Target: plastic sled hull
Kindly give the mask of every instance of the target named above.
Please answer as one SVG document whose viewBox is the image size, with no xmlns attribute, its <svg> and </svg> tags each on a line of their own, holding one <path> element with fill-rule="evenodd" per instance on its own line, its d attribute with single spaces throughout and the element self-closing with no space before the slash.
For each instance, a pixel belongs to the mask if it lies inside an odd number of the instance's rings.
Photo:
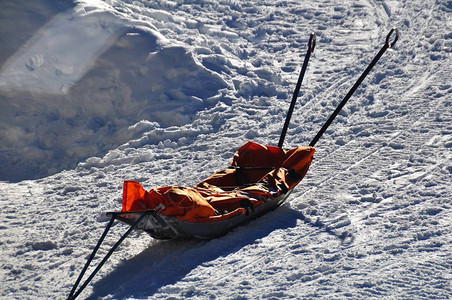
<svg viewBox="0 0 452 300">
<path fill-rule="evenodd" d="M 211 239 L 224 235 L 233 229 L 273 210 L 280 206 L 287 198 L 290 194 L 290 190 L 289 192 L 274 199 L 270 199 L 263 204 L 257 207 L 247 209 L 247 214 L 239 214 L 227 219 L 211 222 L 193 222 L 181 221 L 176 218 L 162 215 L 153 210 L 147 211 L 147 215 L 144 219 L 136 228 L 146 232 L 156 239 L 196 238 L 203 239 Z M 124 213 L 124 216 L 117 216 L 117 219 L 127 224 L 132 225 L 141 214 L 138 212 L 133 214 Z"/>
</svg>

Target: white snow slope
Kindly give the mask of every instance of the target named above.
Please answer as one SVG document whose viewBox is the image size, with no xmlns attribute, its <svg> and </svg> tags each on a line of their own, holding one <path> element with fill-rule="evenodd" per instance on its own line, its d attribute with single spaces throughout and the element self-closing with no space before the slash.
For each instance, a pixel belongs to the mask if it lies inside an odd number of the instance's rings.
<svg viewBox="0 0 452 300">
<path fill-rule="evenodd" d="M 452 8 L 451 0 L 264 1 L 200 0 L 116 1 L 82 0 L 67 10 L 47 9 L 54 1 L 33 1 L 2 3 L 2 33 L 2 48 L 0 79 L 0 184 L 0 299 L 65 299 L 107 222 L 103 212 L 121 209 L 122 180 L 138 180 L 147 188 L 168 185 L 194 185 L 216 170 L 226 168 L 234 151 L 247 140 L 276 145 L 312 31 L 317 35 L 317 46 L 309 64 L 284 147 L 307 145 L 381 47 L 389 30 L 395 25 L 401 33 L 395 49 L 387 51 L 316 146 L 316 157 L 306 177 L 282 207 L 220 238 L 208 241 L 192 240 L 157 241 L 138 231 L 126 239 L 81 295 L 81 298 L 149 299 L 310 299 L 325 298 L 382 299 L 451 299 L 452 261 L 452 88 L 451 84 Z M 116 223 L 98 254 L 100 258 L 128 227 Z M 32 13 L 47 16 L 38 29 Z"/>
</svg>

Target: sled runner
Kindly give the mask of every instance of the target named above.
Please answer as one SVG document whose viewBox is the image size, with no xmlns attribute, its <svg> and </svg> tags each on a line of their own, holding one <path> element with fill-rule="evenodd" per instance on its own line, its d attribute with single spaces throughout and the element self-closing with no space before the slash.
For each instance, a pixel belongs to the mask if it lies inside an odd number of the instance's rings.
<svg viewBox="0 0 452 300">
<path fill-rule="evenodd" d="M 191 187 L 172 186 L 156 188 L 146 191 L 139 182 L 125 181 L 123 189 L 122 210 L 118 212 L 109 212 L 110 220 L 104 232 L 92 252 L 67 299 L 75 299 L 84 289 L 123 240 L 135 229 L 144 230 L 156 239 L 169 239 L 181 237 L 191 237 L 208 239 L 220 236 L 246 222 L 280 206 L 287 198 L 298 183 L 302 180 L 309 168 L 315 152 L 314 146 L 361 83 L 387 49 L 393 47 L 398 38 L 397 29 L 393 28 L 388 34 L 384 45 L 307 147 L 297 147 L 290 150 L 283 150 L 284 140 L 293 110 L 310 56 L 315 46 L 315 35 L 311 34 L 308 44 L 308 48 L 280 138 L 278 146 L 267 146 L 252 142 L 247 142 L 236 151 L 229 168 L 215 173 L 195 186 Z M 76 290 L 82 278 L 115 220 L 119 220 L 131 226 L 113 246 L 83 284 Z M 393 33 L 395 33 L 392 43 L 390 40 Z"/>
</svg>

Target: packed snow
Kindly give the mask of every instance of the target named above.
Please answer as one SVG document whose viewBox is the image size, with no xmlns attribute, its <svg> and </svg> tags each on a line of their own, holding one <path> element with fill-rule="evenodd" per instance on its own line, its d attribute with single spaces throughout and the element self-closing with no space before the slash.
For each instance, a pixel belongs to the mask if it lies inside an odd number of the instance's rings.
<svg viewBox="0 0 452 300">
<path fill-rule="evenodd" d="M 394 48 L 386 52 L 315 147 L 315 159 L 307 175 L 283 206 L 217 239 L 157 241 L 139 230 L 127 238 L 79 297 L 84 298 L 149 299 L 290 299 L 331 298 L 450 299 L 452 295 L 452 91 L 450 70 L 452 63 L 452 2 L 447 0 L 407 1 L 272 1 L 130 0 L 22 1 L 3 2 L 0 14 L 0 156 L 0 252 L 0 297 L 7 299 L 65 299 L 107 223 L 105 212 L 121 209 L 122 181 L 137 180 L 146 188 L 170 185 L 194 185 L 228 164 L 235 150 L 249 140 L 276 146 L 312 31 L 317 35 L 317 44 L 306 73 L 284 145 L 285 149 L 308 144 L 382 46 L 391 27 L 397 27 L 401 35 Z M 116 223 L 92 264 L 97 264 L 128 226 Z"/>
</svg>

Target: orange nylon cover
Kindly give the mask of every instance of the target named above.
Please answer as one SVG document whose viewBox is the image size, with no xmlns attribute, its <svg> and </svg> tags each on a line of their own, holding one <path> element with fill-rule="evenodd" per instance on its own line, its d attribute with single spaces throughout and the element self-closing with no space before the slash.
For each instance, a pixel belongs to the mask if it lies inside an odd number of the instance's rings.
<svg viewBox="0 0 452 300">
<path fill-rule="evenodd" d="M 283 185 L 285 185 L 287 189 L 291 189 L 297 185 L 305 175 L 312 161 L 315 150 L 313 147 L 299 147 L 286 151 L 278 147 L 272 146 L 265 146 L 252 142 L 248 142 L 237 150 L 231 163 L 232 169 L 223 170 L 215 173 L 205 180 L 198 184 L 198 187 L 208 187 L 212 186 L 219 187 L 225 190 L 233 190 L 238 186 L 254 184 L 261 181 L 272 182 L 268 187 L 274 190 L 279 182 L 275 182 L 275 176 L 278 176 L 278 168 L 283 167 L 286 171 L 293 170 L 292 175 L 296 175 L 286 179 L 284 175 L 282 181 Z"/>
<path fill-rule="evenodd" d="M 223 213 L 224 210 L 230 213 L 235 210 L 246 212 L 240 205 L 240 200 L 249 199 L 256 208 L 270 198 L 276 197 L 295 187 L 305 175 L 312 161 L 315 150 L 313 147 L 299 147 L 286 151 L 278 147 L 261 145 L 253 142 L 248 142 L 237 150 L 231 163 L 233 168 L 217 172 L 193 188 L 173 186 L 156 188 L 146 191 L 138 182 L 130 181 L 124 181 L 122 211 L 142 211 L 152 209 L 163 215 L 170 216 L 177 216 L 178 219 L 193 222 L 199 222 L 202 218 L 213 219 L 219 219 L 215 214 L 215 208 Z"/>
<path fill-rule="evenodd" d="M 238 149 L 234 155 L 231 166 L 243 168 L 240 171 L 241 181 L 239 185 L 245 184 L 250 182 L 254 183 L 260 180 L 266 173 L 270 172 L 273 168 L 281 166 L 282 162 L 286 159 L 286 152 L 281 148 L 273 146 L 266 146 L 249 141 Z"/>
<path fill-rule="evenodd" d="M 162 214 L 168 216 L 178 216 L 180 220 L 189 220 L 197 218 L 203 218 L 215 215 L 215 210 L 195 189 L 182 187 L 165 187 L 152 189 L 148 193 L 138 182 L 130 181 L 124 181 L 122 212 L 133 211 L 140 211 L 153 209 Z"/>
</svg>

